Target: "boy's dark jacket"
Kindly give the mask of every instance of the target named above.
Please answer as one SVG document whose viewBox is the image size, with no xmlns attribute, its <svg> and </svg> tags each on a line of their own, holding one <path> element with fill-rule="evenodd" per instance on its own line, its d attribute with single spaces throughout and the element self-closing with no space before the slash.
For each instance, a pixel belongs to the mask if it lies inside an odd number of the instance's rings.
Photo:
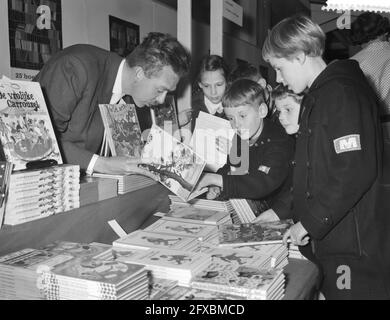
<svg viewBox="0 0 390 320">
<path fill-rule="evenodd" d="M 382 165 L 382 140 L 376 98 L 359 67 L 357 62 L 350 60 L 332 62 L 317 78 L 302 102 L 300 124 L 300 129 L 297 136 L 294 166 L 293 201 L 293 216 L 296 221 L 300 221 L 313 239 L 316 258 L 323 259 L 339 256 L 352 258 L 368 257 L 379 270 L 388 266 L 390 252 L 385 247 L 389 244 L 390 236 L 389 213 L 382 207 L 380 196 Z M 346 142 L 357 142 L 348 138 L 360 136 L 360 150 L 336 153 L 337 139 L 344 138 Z M 343 147 L 359 147 L 359 145 L 346 143 Z"/>
<path fill-rule="evenodd" d="M 283 189 L 291 186 L 286 183 L 291 172 L 290 164 L 293 154 L 293 139 L 287 135 L 282 127 L 277 123 L 264 118 L 264 127 L 260 136 L 253 145 L 249 147 L 246 141 L 243 141 L 236 135 L 234 141 L 227 164 L 217 172 L 223 176 L 223 190 L 221 194 L 223 198 L 240 198 L 256 200 L 266 200 L 269 206 L 271 206 L 276 197 L 281 193 L 287 191 Z M 249 150 L 249 154 L 241 151 L 241 144 Z M 232 174 L 232 166 L 237 168 L 235 174 Z"/>
</svg>

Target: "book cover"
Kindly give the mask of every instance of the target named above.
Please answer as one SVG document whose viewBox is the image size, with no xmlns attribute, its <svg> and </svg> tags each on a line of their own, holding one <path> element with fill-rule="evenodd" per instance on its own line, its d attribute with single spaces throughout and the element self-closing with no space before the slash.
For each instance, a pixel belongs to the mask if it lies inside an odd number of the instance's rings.
<svg viewBox="0 0 390 320">
<path fill-rule="evenodd" d="M 62 158 L 48 111 L 39 83 L 34 82 L 16 81 L 3 78 L 0 81 L 0 138 L 3 151 L 6 160 L 14 164 L 14 170 L 19 170 L 26 169 L 26 162 L 50 159 L 56 160 L 58 164 L 62 164 Z"/>
<path fill-rule="evenodd" d="M 142 142 L 142 133 L 139 124 L 134 104 L 101 104 L 99 107 L 106 133 L 106 137 L 112 156 L 127 156 L 139 158 L 141 155 L 143 143 Z"/>
<path fill-rule="evenodd" d="M 232 143 L 233 138 L 235 133 L 231 126 L 229 121 L 201 111 L 196 121 L 194 132 L 191 138 L 190 145 L 196 153 L 206 160 L 206 170 L 214 172 L 226 164 Z"/>
<path fill-rule="evenodd" d="M 185 201 L 188 201 L 201 194 L 207 191 L 207 187 L 192 194 L 195 187 L 205 166 L 205 161 L 194 152 L 190 147 L 179 141 L 159 127 L 153 126 L 150 132 L 142 152 L 142 157 L 140 167 L 156 176 L 157 180 Z"/>
<path fill-rule="evenodd" d="M 292 220 L 282 220 L 278 221 L 258 223 L 230 224 L 221 225 L 218 230 L 220 246 L 239 246 L 245 244 L 259 244 L 282 243 L 284 233 L 293 225 Z"/>
<path fill-rule="evenodd" d="M 200 224 L 188 222 L 182 222 L 160 219 L 154 223 L 146 228 L 145 230 L 154 232 L 170 234 L 175 235 L 180 235 L 197 238 L 198 239 L 206 239 L 213 234 L 217 233 L 217 227 L 212 225 Z"/>
<path fill-rule="evenodd" d="M 225 212 L 209 210 L 197 208 L 193 206 L 185 206 L 183 207 L 177 207 L 173 208 L 167 213 L 155 213 L 155 215 L 161 217 L 165 220 L 169 220 L 181 222 L 188 222 L 204 224 L 217 225 L 230 220 L 230 215 Z"/>
<path fill-rule="evenodd" d="M 227 268 L 222 270 L 209 267 L 205 269 L 194 277 L 191 286 L 198 289 L 212 290 L 220 292 L 233 294 L 247 297 L 248 298 L 259 298 L 266 299 L 268 294 L 271 292 L 275 284 L 280 282 L 284 276 L 283 275 L 283 269 L 263 269 L 245 266 L 240 266 L 234 270 Z"/>
</svg>

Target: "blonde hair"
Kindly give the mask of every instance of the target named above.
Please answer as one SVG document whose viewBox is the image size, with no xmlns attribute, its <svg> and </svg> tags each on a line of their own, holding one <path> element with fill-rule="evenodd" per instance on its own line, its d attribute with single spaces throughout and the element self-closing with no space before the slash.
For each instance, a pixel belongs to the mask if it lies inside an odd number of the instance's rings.
<svg viewBox="0 0 390 320">
<path fill-rule="evenodd" d="M 269 33 L 264 43 L 262 50 L 263 60 L 268 61 L 270 57 L 283 58 L 292 59 L 298 52 L 303 52 L 308 56 L 315 57 L 322 56 L 325 46 L 325 34 L 318 24 L 314 23 L 311 19 L 303 15 L 296 15 L 285 19 L 278 23 Z"/>
</svg>

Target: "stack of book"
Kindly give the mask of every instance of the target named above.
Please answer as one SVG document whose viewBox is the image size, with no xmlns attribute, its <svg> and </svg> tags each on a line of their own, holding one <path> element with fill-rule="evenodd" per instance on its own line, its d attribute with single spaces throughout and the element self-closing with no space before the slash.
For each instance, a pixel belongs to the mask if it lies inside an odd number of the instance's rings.
<svg viewBox="0 0 390 320">
<path fill-rule="evenodd" d="M 298 246 L 294 245 L 291 243 L 290 242 L 288 248 L 289 258 L 296 259 L 307 260 L 307 258 L 305 256 L 304 257 L 300 251 Z"/>
<path fill-rule="evenodd" d="M 250 200 L 242 199 L 230 199 L 229 202 L 234 210 L 232 212 L 232 219 L 234 224 L 243 223 L 249 223 L 253 221 L 256 217 L 256 216 L 250 204 L 251 203 Z"/>
<path fill-rule="evenodd" d="M 214 291 L 198 289 L 178 285 L 162 293 L 157 296 L 158 300 L 245 300 L 245 298 L 241 296 L 229 294 L 230 293 L 223 293 Z"/>
<path fill-rule="evenodd" d="M 155 180 L 150 177 L 144 175 L 138 174 L 116 175 L 94 173 L 93 176 L 96 177 L 112 179 L 117 180 L 118 194 L 124 194 L 145 188 L 149 186 L 157 184 Z"/>
<path fill-rule="evenodd" d="M 200 209 L 230 213 L 233 209 L 229 201 L 222 201 L 202 199 L 194 199 L 190 201 L 186 202 L 181 199 L 180 197 L 173 195 L 169 195 L 170 200 L 171 202 L 170 207 L 173 211 L 175 208 L 179 208 L 184 206 L 197 208 Z"/>
<path fill-rule="evenodd" d="M 168 220 L 160 219 L 143 230 L 148 231 L 171 235 L 180 236 L 192 237 L 201 241 L 207 241 L 209 238 L 214 237 L 218 230 L 216 225 L 212 225 L 195 223 L 178 221 L 174 221 Z"/>
<path fill-rule="evenodd" d="M 144 266 L 115 260 L 105 260 L 93 257 L 85 257 L 81 259 L 76 259 L 59 264 L 51 269 L 50 272 L 44 272 L 42 276 L 47 298 L 49 300 L 147 300 L 149 292 L 149 285 L 147 273 Z"/>
<path fill-rule="evenodd" d="M 0 299 L 15 300 L 19 299 L 30 300 L 47 299 L 47 291 L 45 288 L 45 283 L 42 276 L 44 272 L 48 272 L 53 267 L 64 262 L 83 257 L 93 256 L 105 251 L 111 246 L 95 243 L 88 245 L 69 242 L 57 242 L 40 249 L 33 249 L 29 248 L 22 250 L 0 257 Z"/>
<path fill-rule="evenodd" d="M 172 209 L 167 213 L 158 212 L 153 215 L 161 217 L 161 219 L 165 220 L 181 222 L 189 222 L 201 224 L 214 225 L 218 225 L 228 223 L 232 223 L 232 221 L 229 213 L 221 211 L 216 211 L 201 209 L 191 206 L 184 206 L 180 207 L 176 207 Z"/>
<path fill-rule="evenodd" d="M 146 265 L 146 269 L 150 271 L 153 278 L 157 278 L 177 281 L 179 285 L 188 286 L 192 278 L 202 270 L 209 265 L 211 260 L 210 255 L 185 251 L 159 249 L 142 251 L 138 250 L 124 250 L 120 249 L 115 251 L 116 261 L 121 261 L 136 264 Z"/>
<path fill-rule="evenodd" d="M 75 165 L 60 165 L 53 167 L 15 172 L 11 176 L 9 190 L 9 195 L 6 208 L 4 224 L 11 225 L 15 225 L 46 217 L 52 215 L 75 209 L 80 207 L 79 195 L 80 185 L 79 179 L 80 177 L 79 166 Z"/>
<path fill-rule="evenodd" d="M 144 250 L 153 249 L 157 249 L 180 250 L 192 252 L 198 250 L 201 244 L 201 240 L 194 237 L 188 236 L 160 233 L 149 231 L 141 230 L 137 230 L 113 242 L 114 248 L 133 249 L 139 249 Z"/>
<path fill-rule="evenodd" d="M 190 287 L 198 289 L 209 290 L 229 294 L 237 295 L 245 298 L 249 300 L 280 300 L 284 297 L 285 285 L 285 276 L 282 269 L 275 269 L 271 268 L 267 269 L 262 269 L 249 266 L 241 266 L 233 269 L 227 265 L 225 269 L 221 269 L 220 266 L 211 264 L 210 266 L 194 277 Z"/>
</svg>

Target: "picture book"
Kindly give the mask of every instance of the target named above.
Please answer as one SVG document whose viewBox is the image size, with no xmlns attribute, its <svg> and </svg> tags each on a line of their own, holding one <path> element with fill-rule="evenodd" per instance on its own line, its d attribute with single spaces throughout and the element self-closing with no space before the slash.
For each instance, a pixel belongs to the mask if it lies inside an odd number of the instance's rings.
<svg viewBox="0 0 390 320">
<path fill-rule="evenodd" d="M 142 146 L 143 146 L 141 134 L 142 134 L 139 124 L 134 104 L 101 104 L 99 107 L 105 130 L 105 137 L 112 156 L 128 156 L 138 158 L 141 156 Z"/>
<path fill-rule="evenodd" d="M 227 268 L 223 270 L 208 267 L 194 277 L 191 286 L 198 289 L 210 290 L 237 295 L 243 296 L 249 299 L 264 299 L 264 300 L 276 290 L 283 290 L 284 277 L 282 269 L 263 269 L 245 266 L 240 266 L 234 270 Z M 279 287 L 281 283 L 283 287 Z"/>
<path fill-rule="evenodd" d="M 192 249 L 199 246 L 198 241 L 192 237 L 167 234 L 141 230 L 137 230 L 113 242 L 113 247 L 119 247 L 129 249 L 142 249 L 147 250 L 153 248 L 163 249 L 182 250 L 187 250 Z"/>
<path fill-rule="evenodd" d="M 186 206 L 182 207 L 177 207 L 173 208 L 167 213 L 156 212 L 154 215 L 161 217 L 165 220 L 168 220 L 182 222 L 188 222 L 204 224 L 212 225 L 216 225 L 231 221 L 229 213 L 225 212 L 209 210 L 205 209 L 200 209 L 193 206 Z"/>
<path fill-rule="evenodd" d="M 196 153 L 205 159 L 206 163 L 206 170 L 214 172 L 226 164 L 232 143 L 233 138 L 235 133 L 231 126 L 229 121 L 212 115 L 201 111 L 196 121 L 195 129 L 190 142 L 190 145 Z"/>
<path fill-rule="evenodd" d="M 154 125 L 151 129 L 145 145 L 142 152 L 141 163 L 139 167 L 150 172 L 156 176 L 157 180 L 185 201 L 188 201 L 206 192 L 207 188 L 194 192 L 194 189 L 206 164 L 204 160 L 199 156 L 189 147 L 175 138 L 171 135 L 159 127 Z"/>
<path fill-rule="evenodd" d="M 6 160 L 14 164 L 14 170 L 19 170 L 26 169 L 27 162 L 51 159 L 56 160 L 58 164 L 62 164 L 62 159 L 48 110 L 39 83 L 35 82 L 19 81 L 10 80 L 3 77 L 0 81 L 0 132 L 1 150 L 0 155 Z"/>
<path fill-rule="evenodd" d="M 216 226 L 186 222 L 182 222 L 160 219 L 145 229 L 146 231 L 150 231 L 178 235 L 182 235 L 192 237 L 199 239 L 206 239 L 213 234 L 217 233 L 217 228 Z"/>
<path fill-rule="evenodd" d="M 240 246 L 244 244 L 248 245 L 259 244 L 282 243 L 284 233 L 293 225 L 292 220 L 281 220 L 279 221 L 257 223 L 231 224 L 220 225 L 218 229 L 220 246 Z"/>
</svg>

